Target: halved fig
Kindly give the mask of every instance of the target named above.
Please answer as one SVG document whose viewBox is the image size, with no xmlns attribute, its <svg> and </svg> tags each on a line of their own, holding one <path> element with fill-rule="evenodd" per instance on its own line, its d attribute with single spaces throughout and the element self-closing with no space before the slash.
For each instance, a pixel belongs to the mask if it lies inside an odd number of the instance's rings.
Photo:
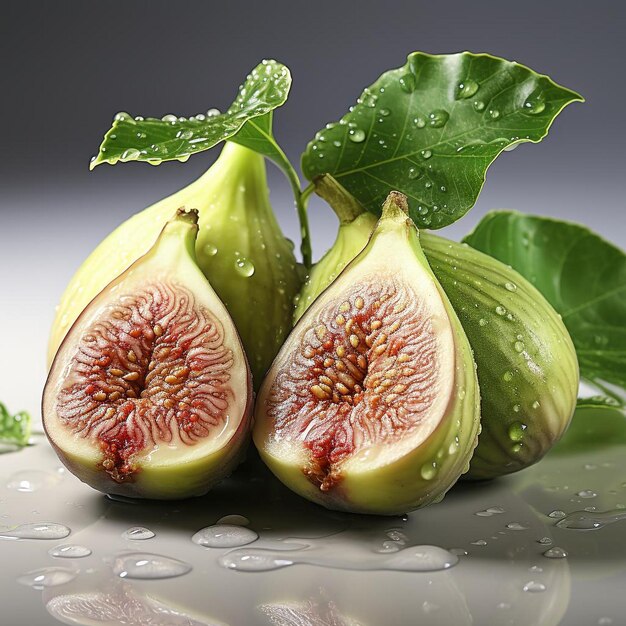
<svg viewBox="0 0 626 626">
<path fill-rule="evenodd" d="M 197 231 L 197 212 L 179 210 L 175 218 L 167 224 L 152 249 L 106 287 L 84 310 L 65 337 L 52 366 L 43 394 L 43 423 L 49 439 L 61 460 L 77 477 L 100 491 L 124 496 L 169 499 L 202 495 L 233 470 L 243 452 L 250 426 L 252 391 L 250 369 L 232 319 L 196 264 L 194 248 Z"/>
<path fill-rule="evenodd" d="M 282 482 L 301 495 L 332 509 L 377 514 L 396 514 L 438 501 L 468 467 L 479 429 L 479 390 L 469 343 L 445 294 L 430 269 L 420 247 L 418 231 L 407 215 L 406 197 L 392 191 L 383 208 L 383 214 L 367 246 L 306 311 L 279 352 L 263 384 L 256 405 L 253 439 L 264 461 Z"/>
</svg>

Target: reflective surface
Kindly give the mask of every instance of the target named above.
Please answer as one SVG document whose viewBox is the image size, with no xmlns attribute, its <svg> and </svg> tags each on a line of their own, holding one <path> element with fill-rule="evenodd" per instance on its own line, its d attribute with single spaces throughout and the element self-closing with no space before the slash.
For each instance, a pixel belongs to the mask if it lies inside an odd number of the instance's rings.
<svg viewBox="0 0 626 626">
<path fill-rule="evenodd" d="M 95 492 L 64 471 L 42 435 L 35 436 L 34 445 L 22 451 L 0 455 L 0 527 L 1 583 L 4 623 L 10 624 L 191 625 L 377 626 L 382 624 L 529 625 L 626 624 L 623 595 L 626 584 L 626 418 L 611 411 L 579 412 L 565 440 L 539 464 L 519 474 L 489 483 L 461 483 L 441 503 L 405 516 L 389 518 L 353 516 L 326 511 L 293 495 L 269 475 L 254 456 L 234 476 L 204 498 L 167 503 L 114 500 Z M 600 528 L 567 529 L 561 512 L 573 519 L 602 519 Z M 280 567 L 266 571 L 249 565 L 260 554 L 280 562 Z M 224 547 L 209 547 L 192 536 L 220 522 L 218 529 L 203 534 Z M 20 524 L 42 539 L 9 538 Z M 67 526 L 72 532 L 61 539 L 58 525 Z"/>
</svg>

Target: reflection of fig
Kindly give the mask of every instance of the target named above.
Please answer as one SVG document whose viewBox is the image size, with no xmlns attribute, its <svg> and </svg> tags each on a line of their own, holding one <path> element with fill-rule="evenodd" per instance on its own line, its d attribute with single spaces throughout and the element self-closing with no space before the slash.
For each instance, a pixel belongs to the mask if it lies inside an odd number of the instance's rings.
<svg viewBox="0 0 626 626">
<path fill-rule="evenodd" d="M 60 458 L 74 474 L 93 487 L 104 492 L 137 497 L 180 498 L 202 494 L 232 470 L 241 455 L 249 428 L 252 396 L 249 368 L 237 332 L 227 311 L 195 263 L 194 245 L 197 232 L 197 213 L 180 211 L 175 219 L 168 223 L 152 249 L 109 285 L 86 307 L 66 336 L 52 366 L 43 396 L 43 420 L 47 435 Z"/>
<path fill-rule="evenodd" d="M 382 514 L 398 513 L 439 500 L 467 467 L 478 434 L 478 387 L 469 345 L 455 314 L 421 251 L 417 230 L 406 214 L 406 198 L 392 191 L 383 209 L 383 215 L 366 247 L 310 307 L 282 347 L 262 387 L 257 404 L 254 439 L 263 459 L 281 480 L 299 494 L 333 509 Z"/>
<path fill-rule="evenodd" d="M 64 336 L 80 313 L 96 294 L 150 248 L 164 225 L 180 206 L 198 209 L 200 227 L 196 243 L 197 262 L 234 320 L 250 362 L 255 381 L 260 381 L 291 327 L 292 303 L 301 283 L 291 244 L 282 234 L 270 206 L 263 157 L 241 146 L 227 142 L 217 161 L 204 175 L 187 187 L 132 217 L 117 229 L 95 249 L 70 282 L 62 298 L 50 338 L 49 357 L 51 361 Z"/>
<path fill-rule="evenodd" d="M 519 470 L 538 461 L 562 435 L 568 425 L 575 406 L 578 383 L 578 368 L 574 348 L 565 326 L 547 300 L 522 276 L 497 260 L 467 246 L 423 232 L 420 240 L 426 258 L 454 308 L 472 347 L 481 390 L 481 435 L 466 478 L 490 478 Z M 334 278 L 365 246 L 377 219 L 366 212 L 331 179 L 319 180 L 321 193 L 333 206 L 342 219 L 338 237 L 333 247 L 313 269 L 301 292 L 296 313 L 297 319 Z"/>
</svg>

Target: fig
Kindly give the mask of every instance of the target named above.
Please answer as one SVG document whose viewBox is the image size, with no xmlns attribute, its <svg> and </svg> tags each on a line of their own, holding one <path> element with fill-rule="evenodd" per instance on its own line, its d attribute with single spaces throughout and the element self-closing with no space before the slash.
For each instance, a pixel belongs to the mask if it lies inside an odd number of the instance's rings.
<svg viewBox="0 0 626 626">
<path fill-rule="evenodd" d="M 330 509 L 376 514 L 397 514 L 440 500 L 466 469 L 476 443 L 479 426 L 479 391 L 469 344 L 453 310 L 421 251 L 418 231 L 410 219 L 405 196 L 392 191 L 384 205 L 382 215 L 366 247 L 312 304 L 285 341 L 262 386 L 256 404 L 253 438 L 263 460 L 282 482 L 299 494 Z"/>
<path fill-rule="evenodd" d="M 515 270 L 492 257 L 463 244 L 455 243 L 431 234 L 422 234 L 423 249 L 434 272 L 447 294 L 458 316 L 473 349 L 481 392 L 481 434 L 468 472 L 463 478 L 486 479 L 517 471 L 535 463 L 543 457 L 562 436 L 569 424 L 575 409 L 579 382 L 579 371 L 575 349 L 569 334 L 559 315 L 538 290 Z"/>
<path fill-rule="evenodd" d="M 481 434 L 466 478 L 487 479 L 517 471 L 540 460 L 567 429 L 575 408 L 579 377 L 575 350 L 568 332 L 557 313 L 539 291 L 516 271 L 497 260 L 468 246 L 422 231 L 420 239 L 425 256 L 455 310 L 472 347 L 481 391 Z M 377 219 L 365 210 L 332 179 L 315 181 L 323 196 L 340 217 L 340 232 L 333 247 L 312 270 L 303 287 L 296 312 L 297 319 L 331 282 L 334 275 L 349 263 L 366 244 Z"/>
<path fill-rule="evenodd" d="M 199 213 L 199 231 L 196 243 L 197 263 L 234 320 L 248 357 L 255 383 L 259 383 L 291 328 L 294 299 L 302 283 L 291 243 L 283 236 L 270 204 L 263 156 L 234 143 L 226 143 L 220 156 L 210 169 L 192 184 L 139 213 L 122 224 L 95 249 L 72 278 L 61 299 L 51 333 L 48 354 L 48 364 L 52 360 L 65 334 L 88 303 L 109 283 L 137 259 L 149 250 L 165 224 L 179 207 L 196 208 Z"/>
<path fill-rule="evenodd" d="M 132 497 L 174 499 L 202 495 L 234 469 L 245 450 L 251 423 L 252 390 L 250 370 L 236 328 L 227 310 L 195 262 L 195 242 L 198 230 L 197 212 L 180 210 L 165 226 L 153 247 L 100 292 L 78 317 L 64 339 L 53 362 L 43 394 L 42 411 L 45 431 L 56 453 L 69 470 L 92 487 L 106 493 Z"/>
</svg>

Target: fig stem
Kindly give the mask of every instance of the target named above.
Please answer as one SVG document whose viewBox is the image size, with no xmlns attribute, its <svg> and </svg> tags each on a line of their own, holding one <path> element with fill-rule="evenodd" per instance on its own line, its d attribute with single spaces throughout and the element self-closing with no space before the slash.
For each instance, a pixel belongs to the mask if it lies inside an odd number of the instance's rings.
<svg viewBox="0 0 626 626">
<path fill-rule="evenodd" d="M 334 178 L 329 174 L 324 174 L 314 179 L 315 192 L 330 205 L 342 225 L 350 223 L 365 211 L 361 204 Z"/>
<path fill-rule="evenodd" d="M 382 209 L 382 219 L 387 218 L 408 217 L 409 213 L 409 209 L 407 196 L 397 191 L 391 191 L 384 202 Z"/>
</svg>

